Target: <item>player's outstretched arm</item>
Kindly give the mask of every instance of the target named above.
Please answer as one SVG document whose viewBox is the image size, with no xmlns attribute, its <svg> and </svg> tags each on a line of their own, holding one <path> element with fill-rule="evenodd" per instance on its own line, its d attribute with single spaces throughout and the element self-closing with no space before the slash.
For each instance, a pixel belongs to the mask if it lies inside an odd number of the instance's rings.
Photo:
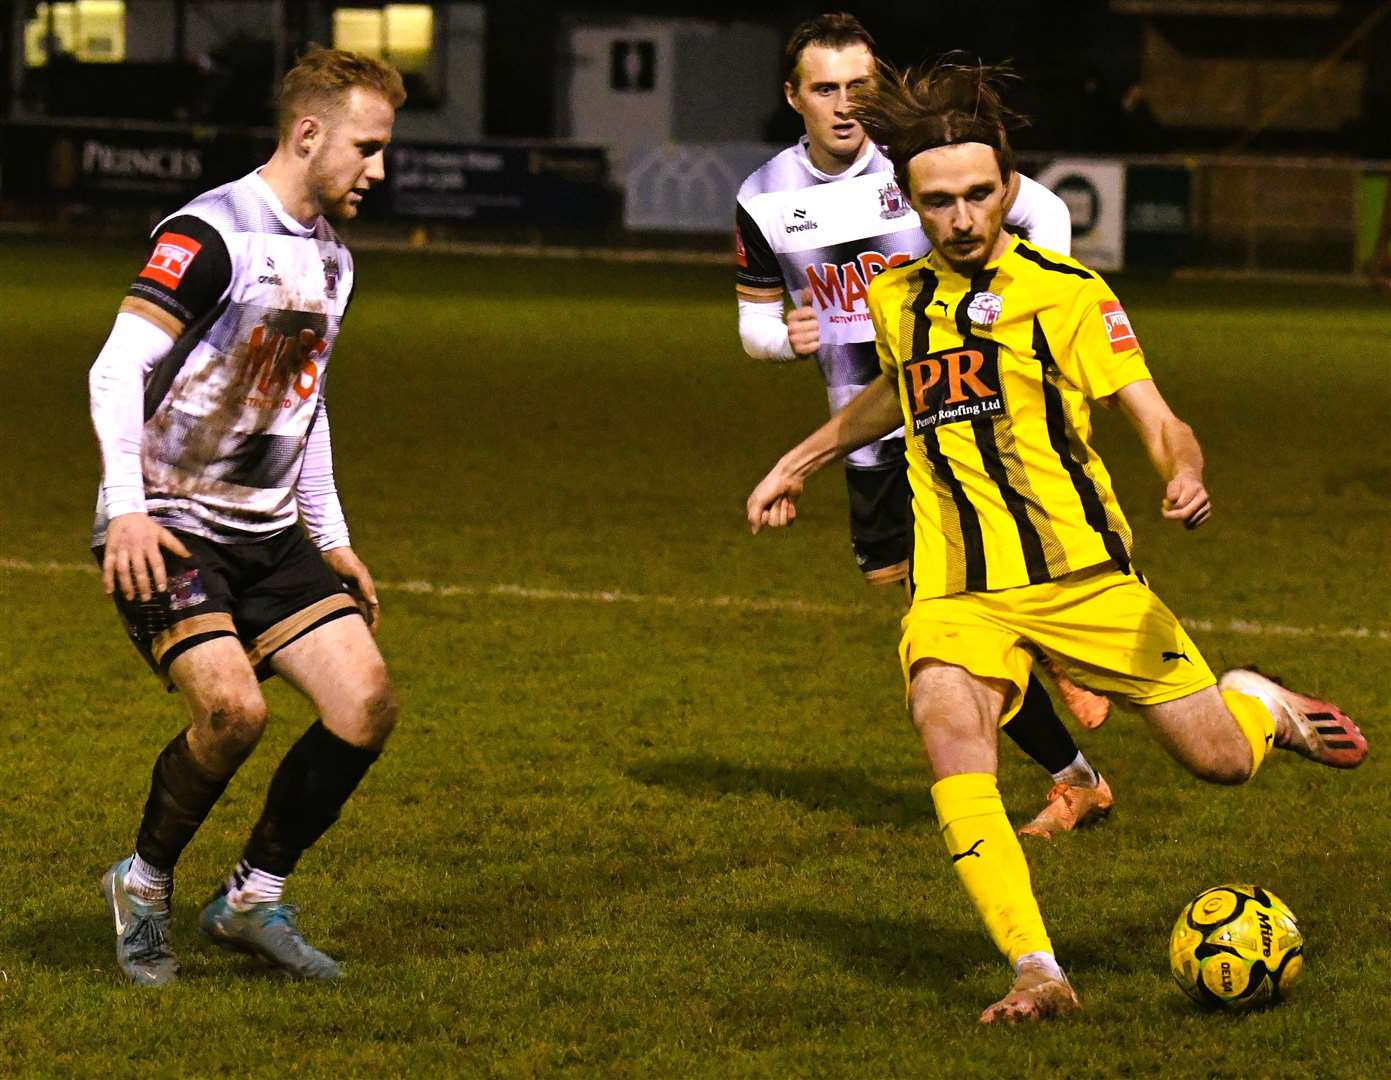
<svg viewBox="0 0 1391 1080">
<path fill-rule="evenodd" d="M 746 503 L 746 516 L 752 532 L 756 534 L 764 527 L 786 527 L 796 519 L 796 503 L 808 478 L 829 463 L 896 430 L 904 422 L 895 384 L 882 374 L 814 433 L 783 456 L 751 493 Z"/>
<path fill-rule="evenodd" d="M 1211 502 L 1203 481 L 1204 460 L 1201 448 L 1191 428 L 1174 414 L 1152 380 L 1139 380 L 1122 388 L 1114 396 L 1137 431 L 1154 467 L 1166 484 L 1162 509 L 1164 518 L 1181 521 L 1189 530 L 1202 525 L 1211 513 Z"/>
</svg>

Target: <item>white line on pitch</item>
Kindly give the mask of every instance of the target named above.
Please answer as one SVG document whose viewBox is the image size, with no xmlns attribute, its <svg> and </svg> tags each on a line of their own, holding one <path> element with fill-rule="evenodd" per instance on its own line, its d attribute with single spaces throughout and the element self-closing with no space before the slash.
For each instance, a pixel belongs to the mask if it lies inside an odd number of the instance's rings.
<svg viewBox="0 0 1391 1080">
<path fill-rule="evenodd" d="M 756 598 L 725 596 L 691 597 L 626 592 L 617 590 L 581 591 L 530 587 L 508 584 L 476 585 L 443 585 L 423 580 L 378 581 L 380 590 L 438 597 L 493 597 L 528 600 L 607 604 L 623 604 L 809 614 L 866 615 L 883 610 L 869 605 L 839 604 L 779 598 Z M 1206 633 L 1227 633 L 1245 636 L 1308 637 L 1391 641 L 1391 629 L 1359 627 L 1324 628 L 1261 622 L 1241 619 L 1219 620 L 1188 618 L 1182 620 L 1187 628 Z M 0 570 L 47 574 L 77 573 L 97 574 L 96 565 L 84 563 L 40 562 L 0 557 Z"/>
</svg>

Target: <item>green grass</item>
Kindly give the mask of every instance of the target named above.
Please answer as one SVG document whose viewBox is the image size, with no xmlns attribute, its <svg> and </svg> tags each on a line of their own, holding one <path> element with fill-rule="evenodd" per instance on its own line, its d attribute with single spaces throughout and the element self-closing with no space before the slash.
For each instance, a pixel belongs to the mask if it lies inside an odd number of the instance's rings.
<svg viewBox="0 0 1391 1080">
<path fill-rule="evenodd" d="M 1190 535 L 1158 518 L 1159 488 L 1124 422 L 1103 416 L 1099 440 L 1137 533 L 1140 563 L 1179 615 L 1216 628 L 1196 635 L 1214 667 L 1255 659 L 1301 686 L 1331 694 L 1364 723 L 1374 754 L 1360 771 L 1338 775 L 1280 756 L 1246 790 L 1208 788 L 1181 773 L 1125 714 L 1083 743 L 1117 790 L 1118 810 L 1101 829 L 1026 848 L 1049 928 L 1087 1008 L 1078 1020 L 1023 1031 L 980 1030 L 974 1018 L 1008 980 L 942 854 L 923 768 L 902 710 L 894 598 L 865 591 L 846 553 L 843 486 L 833 474 L 814 481 L 791 533 L 750 539 L 742 525 L 743 495 L 780 451 L 822 419 L 825 398 L 812 370 L 753 365 L 738 352 L 730 275 L 712 270 L 362 255 L 359 293 L 333 362 L 336 467 L 358 550 L 385 584 L 382 645 L 403 698 L 403 724 L 338 825 L 305 860 L 290 889 L 310 938 L 343 959 L 350 977 L 336 989 L 284 985 L 200 942 L 193 922 L 201 899 L 238 854 L 276 761 L 312 717 L 305 702 L 271 684 L 272 727 L 181 863 L 174 929 L 186 977 L 167 993 L 138 992 L 118 979 L 97 878 L 130 846 L 155 753 L 183 722 L 182 707 L 142 669 L 91 573 L 0 569 L 0 1074 L 149 1076 L 400 1075 L 1023 1076 L 1375 1076 L 1385 1071 L 1391 962 L 1388 631 L 1391 627 L 1391 376 L 1384 304 L 1352 291 L 1117 282 L 1166 394 L 1204 439 L 1216 509 L 1212 526 Z M 84 383 L 139 251 L 6 241 L 0 248 L 1 559 L 81 565 L 98 471 Z M 1298 912 L 1308 943 L 1306 975 L 1290 1003 L 1250 1017 L 1201 1014 L 1169 982 L 1166 935 L 1181 905 L 1202 887 L 1235 878 L 1266 883 Z M 1007 748 L 1000 782 L 1012 817 L 1032 815 L 1049 780 Z M 701 603 L 713 597 L 808 602 L 808 611 Z M 389 588 L 411 580 L 461 588 L 452 595 Z M 584 595 L 488 593 L 498 584 Z"/>
</svg>

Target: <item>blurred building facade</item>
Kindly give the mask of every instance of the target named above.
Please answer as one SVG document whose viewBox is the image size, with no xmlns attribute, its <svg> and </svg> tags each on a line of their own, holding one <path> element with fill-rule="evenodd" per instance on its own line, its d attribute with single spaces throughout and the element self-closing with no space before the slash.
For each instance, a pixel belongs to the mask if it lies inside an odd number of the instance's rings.
<svg viewBox="0 0 1391 1080">
<path fill-rule="evenodd" d="M 781 45 L 792 28 L 820 6 L 774 0 L 757 6 L 709 0 L 382 3 L 378 0 L 70 0 L 11 3 L 0 9 L 0 210 L 42 194 L 52 202 L 96 206 L 117 198 L 159 200 L 244 172 L 269 152 L 279 77 L 311 42 L 382 56 L 403 71 L 410 99 L 398 116 L 389 195 L 376 201 L 378 212 L 461 222 L 612 224 L 620 216 L 629 230 L 726 233 L 734 190 L 752 167 L 800 134 L 800 122 L 782 100 Z M 1107 263 L 1339 270 L 1362 261 L 1384 198 L 1391 142 L 1391 0 L 994 0 L 988 7 L 958 3 L 853 5 L 889 61 L 905 66 L 953 49 L 988 62 L 1009 61 L 1020 76 L 1011 103 L 1031 119 L 1013 138 L 1027 166 L 1051 181 L 1073 208 L 1080 248 Z"/>
<path fill-rule="evenodd" d="M 620 147 L 638 125 L 660 139 L 753 141 L 783 134 L 789 127 L 779 112 L 781 40 L 813 7 L 777 2 L 757 6 L 677 0 L 594 5 L 572 0 L 518 4 L 487 0 L 414 4 L 325 0 L 74 0 L 7 4 L 0 51 L 8 75 L 2 104 L 8 118 L 75 116 L 254 125 L 270 123 L 277 76 L 310 41 L 383 55 L 403 70 L 411 96 L 401 130 L 435 139 L 495 137 L 599 139 Z M 1391 126 L 1378 121 L 1391 110 L 1391 6 L 1383 0 L 995 0 L 986 19 L 977 4 L 856 5 L 888 59 L 907 64 L 955 47 L 990 61 L 1011 59 L 1022 75 L 1021 103 L 1035 120 L 1021 143 L 1042 149 L 1136 153 L 1227 148 L 1391 158 Z"/>
</svg>

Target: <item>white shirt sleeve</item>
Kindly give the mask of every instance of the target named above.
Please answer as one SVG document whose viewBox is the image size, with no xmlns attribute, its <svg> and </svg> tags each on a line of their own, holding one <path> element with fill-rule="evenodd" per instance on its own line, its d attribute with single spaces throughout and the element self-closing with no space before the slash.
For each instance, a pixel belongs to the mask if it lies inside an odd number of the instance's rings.
<svg viewBox="0 0 1391 1080">
<path fill-rule="evenodd" d="M 134 313 L 118 313 L 110 335 L 89 372 L 90 410 L 101 453 L 103 466 L 102 492 L 107 517 L 146 511 L 142 464 L 145 380 L 158 361 L 168 353 L 175 341 L 166 331 Z"/>
<path fill-rule="evenodd" d="M 762 302 L 739 299 L 738 304 L 738 325 L 741 342 L 745 351 L 751 358 L 778 361 L 789 361 L 797 358 L 791 345 L 787 326 L 784 320 L 784 304 L 780 301 Z"/>
<path fill-rule="evenodd" d="M 1005 218 L 1006 224 L 1025 230 L 1031 243 L 1038 247 L 1070 256 L 1072 234 L 1070 214 L 1065 202 L 1048 188 L 1023 174 L 1019 174 L 1019 188 L 1014 202 Z"/>
<path fill-rule="evenodd" d="M 328 417 L 322 389 L 315 416 L 306 444 L 302 467 L 295 489 L 299 510 L 311 539 L 321 552 L 350 545 L 350 538 L 334 478 Z"/>
</svg>

